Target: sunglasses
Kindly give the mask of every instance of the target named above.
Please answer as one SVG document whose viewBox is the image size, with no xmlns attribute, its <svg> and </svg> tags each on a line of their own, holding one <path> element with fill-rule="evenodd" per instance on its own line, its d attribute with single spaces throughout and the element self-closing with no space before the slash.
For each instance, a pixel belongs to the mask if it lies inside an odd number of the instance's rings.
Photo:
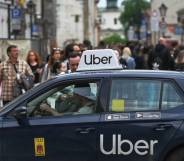
<svg viewBox="0 0 184 161">
<path fill-rule="evenodd" d="M 61 48 L 53 48 L 53 50 L 56 50 L 61 51 Z"/>
</svg>

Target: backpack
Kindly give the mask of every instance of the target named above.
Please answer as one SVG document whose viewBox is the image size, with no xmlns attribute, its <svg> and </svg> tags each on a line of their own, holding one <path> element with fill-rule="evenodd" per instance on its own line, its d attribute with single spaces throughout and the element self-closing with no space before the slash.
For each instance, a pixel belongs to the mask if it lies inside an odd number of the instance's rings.
<svg viewBox="0 0 184 161">
<path fill-rule="evenodd" d="M 122 66 L 123 69 L 127 69 L 127 63 L 125 59 L 124 58 L 120 58 L 119 62 Z"/>
<path fill-rule="evenodd" d="M 162 65 L 162 59 L 161 58 L 157 56 L 158 57 L 155 57 L 152 64 L 152 68 L 153 70 L 157 70 L 161 69 Z"/>
</svg>

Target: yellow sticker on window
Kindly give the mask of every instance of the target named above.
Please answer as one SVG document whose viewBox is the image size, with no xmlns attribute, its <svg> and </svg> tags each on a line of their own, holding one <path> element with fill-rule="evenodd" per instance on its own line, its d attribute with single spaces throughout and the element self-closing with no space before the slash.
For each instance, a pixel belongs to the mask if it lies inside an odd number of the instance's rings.
<svg viewBox="0 0 184 161">
<path fill-rule="evenodd" d="M 124 100 L 122 99 L 113 99 L 112 102 L 112 111 L 115 112 L 123 112 L 124 110 Z"/>
<path fill-rule="evenodd" d="M 35 152 L 35 156 L 45 156 L 45 142 L 44 138 L 34 138 Z"/>
</svg>

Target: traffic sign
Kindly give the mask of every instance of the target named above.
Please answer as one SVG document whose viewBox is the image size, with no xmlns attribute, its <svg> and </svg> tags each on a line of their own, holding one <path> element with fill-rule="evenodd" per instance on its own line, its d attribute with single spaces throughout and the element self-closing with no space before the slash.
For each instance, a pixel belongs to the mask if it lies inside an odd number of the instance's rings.
<svg viewBox="0 0 184 161">
<path fill-rule="evenodd" d="M 39 30 L 38 25 L 34 24 L 32 26 L 32 32 L 33 36 L 38 36 L 38 34 Z"/>
<path fill-rule="evenodd" d="M 17 31 L 21 30 L 21 24 L 22 14 L 22 10 L 20 8 L 16 7 L 14 7 L 11 11 L 11 16 L 12 20 L 11 21 L 11 25 L 12 31 Z"/>
<path fill-rule="evenodd" d="M 22 10 L 18 8 L 14 8 L 13 10 L 12 8 L 12 18 L 15 19 L 20 19 L 22 15 Z"/>
<path fill-rule="evenodd" d="M 167 23 L 163 21 L 163 22 L 160 23 L 161 28 L 161 32 L 164 33 L 166 32 L 167 28 Z"/>
<path fill-rule="evenodd" d="M 134 39 L 134 35 L 135 37 L 134 33 L 135 34 L 133 26 L 130 26 L 128 32 L 128 39 L 129 41 L 133 41 Z"/>
<path fill-rule="evenodd" d="M 159 21 L 158 17 L 151 17 L 151 29 L 154 33 L 154 31 L 157 32 L 159 31 Z"/>
<path fill-rule="evenodd" d="M 151 31 L 154 32 L 158 32 L 159 30 L 159 18 L 156 10 L 154 10 L 152 11 L 151 20 Z"/>
</svg>

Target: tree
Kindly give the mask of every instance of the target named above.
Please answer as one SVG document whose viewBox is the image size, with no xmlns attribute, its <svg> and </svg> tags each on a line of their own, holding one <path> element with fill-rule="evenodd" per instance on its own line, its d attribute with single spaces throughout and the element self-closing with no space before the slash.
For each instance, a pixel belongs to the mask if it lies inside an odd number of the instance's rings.
<svg viewBox="0 0 184 161">
<path fill-rule="evenodd" d="M 116 34 L 112 34 L 112 35 L 105 38 L 103 40 L 105 43 L 110 45 L 113 44 L 122 43 L 126 43 L 126 40 L 121 38 L 120 35 Z"/>
<path fill-rule="evenodd" d="M 138 37 L 140 37 L 140 33 L 141 21 L 143 17 L 145 11 L 150 8 L 150 2 L 149 2 L 145 0 L 124 0 L 123 5 L 124 3 L 124 10 L 121 14 L 120 17 L 120 21 L 123 25 L 125 29 L 126 34 L 130 26 L 133 26 L 138 35 Z"/>
</svg>

